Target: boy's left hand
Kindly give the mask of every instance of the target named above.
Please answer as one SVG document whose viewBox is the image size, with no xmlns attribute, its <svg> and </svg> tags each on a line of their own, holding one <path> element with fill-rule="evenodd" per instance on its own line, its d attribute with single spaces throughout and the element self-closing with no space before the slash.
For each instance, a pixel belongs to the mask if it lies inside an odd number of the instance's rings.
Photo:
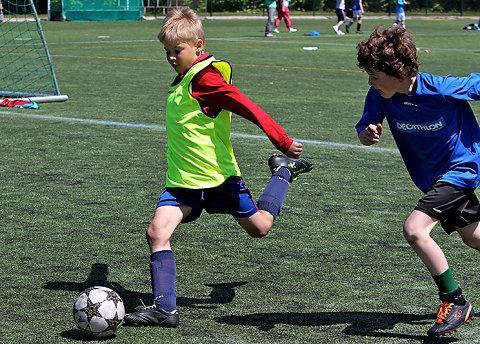
<svg viewBox="0 0 480 344">
<path fill-rule="evenodd" d="M 285 155 L 291 158 L 298 158 L 301 156 L 303 149 L 303 144 L 299 142 L 295 141 L 293 141 L 291 145 L 287 151 L 286 150 Z"/>
</svg>

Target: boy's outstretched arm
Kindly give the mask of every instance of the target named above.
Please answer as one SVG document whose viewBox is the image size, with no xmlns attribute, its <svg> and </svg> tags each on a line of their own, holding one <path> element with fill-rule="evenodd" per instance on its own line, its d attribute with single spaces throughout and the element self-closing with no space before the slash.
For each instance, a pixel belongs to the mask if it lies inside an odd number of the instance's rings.
<svg viewBox="0 0 480 344">
<path fill-rule="evenodd" d="M 260 107 L 242 93 L 232 84 L 228 84 L 223 78 L 218 70 L 211 66 L 197 74 L 192 81 L 192 90 L 191 95 L 198 101 L 204 112 L 214 118 L 222 108 L 241 116 L 252 122 L 262 129 L 276 148 L 284 154 L 290 157 L 299 157 L 302 150 L 302 144 L 298 142 L 293 146 L 294 140 L 290 139 L 282 127 Z"/>
<path fill-rule="evenodd" d="M 382 126 L 379 122 L 378 124 L 370 124 L 363 130 L 359 132 L 358 136 L 361 143 L 365 145 L 371 145 L 379 142 L 382 131 Z"/>
</svg>

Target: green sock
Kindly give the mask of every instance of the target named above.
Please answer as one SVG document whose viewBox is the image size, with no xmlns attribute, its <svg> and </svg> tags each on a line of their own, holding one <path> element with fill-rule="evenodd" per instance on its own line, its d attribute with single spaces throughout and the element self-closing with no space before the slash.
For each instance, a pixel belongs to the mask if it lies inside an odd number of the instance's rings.
<svg viewBox="0 0 480 344">
<path fill-rule="evenodd" d="M 450 293 L 458 289 L 458 286 L 455 281 L 453 277 L 453 275 L 450 268 L 449 267 L 446 271 L 438 275 L 434 276 L 432 276 L 434 281 L 439 289 L 439 292 L 441 295 Z"/>
</svg>

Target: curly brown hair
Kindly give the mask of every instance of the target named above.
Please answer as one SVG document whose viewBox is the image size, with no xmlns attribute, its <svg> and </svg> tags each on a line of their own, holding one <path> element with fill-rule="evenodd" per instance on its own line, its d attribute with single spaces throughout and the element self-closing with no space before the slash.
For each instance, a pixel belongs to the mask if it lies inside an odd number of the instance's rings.
<svg viewBox="0 0 480 344">
<path fill-rule="evenodd" d="M 374 30 L 369 39 L 357 45 L 358 54 L 357 57 L 359 67 L 368 72 L 379 71 L 391 76 L 401 79 L 417 75 L 418 73 L 419 65 L 416 46 L 411 35 L 404 30 L 401 26 L 393 26 L 388 28 L 381 32 L 381 29 L 378 25 Z"/>
</svg>

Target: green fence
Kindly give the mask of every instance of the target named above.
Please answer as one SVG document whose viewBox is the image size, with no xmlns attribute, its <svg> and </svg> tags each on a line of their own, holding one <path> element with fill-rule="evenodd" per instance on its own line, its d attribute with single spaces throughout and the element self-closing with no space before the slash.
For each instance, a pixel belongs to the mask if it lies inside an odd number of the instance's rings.
<svg viewBox="0 0 480 344">
<path fill-rule="evenodd" d="M 51 19 L 57 19 L 73 21 L 131 21 L 138 20 L 144 16 L 144 7 L 143 0 L 56 0 L 51 2 L 50 12 L 52 17 Z"/>
</svg>

